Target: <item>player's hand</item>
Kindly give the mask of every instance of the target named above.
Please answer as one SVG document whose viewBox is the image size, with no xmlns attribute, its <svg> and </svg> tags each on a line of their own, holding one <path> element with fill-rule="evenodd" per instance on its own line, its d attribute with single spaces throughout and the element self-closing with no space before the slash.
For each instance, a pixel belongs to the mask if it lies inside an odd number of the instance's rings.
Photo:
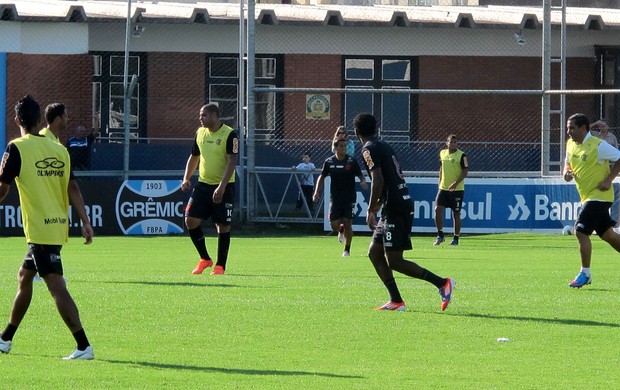
<svg viewBox="0 0 620 390">
<path fill-rule="evenodd" d="M 450 191 L 454 191 L 456 189 L 457 185 L 457 184 L 458 183 L 454 182 L 449 186 L 448 190 Z"/>
<path fill-rule="evenodd" d="M 369 210 L 367 212 L 366 220 L 368 227 L 372 230 L 374 230 L 375 229 L 377 225 L 376 212 Z"/>
<path fill-rule="evenodd" d="M 218 186 L 215 190 L 212 197 L 213 201 L 214 204 L 218 204 L 222 202 L 224 191 L 224 189 L 220 186 Z"/>
<path fill-rule="evenodd" d="M 320 195 L 318 193 L 314 193 L 313 196 L 312 201 L 313 199 L 313 202 L 317 203 L 319 201 Z"/>
<path fill-rule="evenodd" d="M 184 180 L 181 185 L 181 190 L 185 192 L 186 191 L 190 190 L 192 186 L 191 181 L 187 180 Z"/>
<path fill-rule="evenodd" d="M 611 181 L 607 179 L 606 179 L 599 183 L 597 187 L 597 188 L 602 191 L 608 191 L 611 187 Z"/>
<path fill-rule="evenodd" d="M 569 182 L 573 180 L 574 176 L 573 171 L 570 169 L 568 169 L 564 172 L 563 177 L 566 182 Z"/>
<path fill-rule="evenodd" d="M 360 187 L 364 190 L 367 190 L 368 188 L 369 187 L 367 182 L 365 181 L 360 183 Z"/>
<path fill-rule="evenodd" d="M 81 226 L 82 235 L 85 239 L 85 240 L 84 244 L 87 245 L 91 244 L 93 239 L 94 232 L 92 227 L 90 224 L 86 224 Z"/>
</svg>

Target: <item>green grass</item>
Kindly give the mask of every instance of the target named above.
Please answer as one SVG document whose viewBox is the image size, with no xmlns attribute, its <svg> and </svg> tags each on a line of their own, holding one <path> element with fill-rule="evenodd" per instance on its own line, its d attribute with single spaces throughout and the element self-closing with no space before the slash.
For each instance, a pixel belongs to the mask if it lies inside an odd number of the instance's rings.
<svg viewBox="0 0 620 390">
<path fill-rule="evenodd" d="M 433 285 L 400 275 L 396 278 L 408 307 L 408 312 L 377 312 L 372 309 L 388 299 L 365 254 L 370 237 L 354 237 L 352 258 L 340 259 L 341 247 L 334 236 L 271 237 L 265 234 L 233 238 L 227 275 L 218 277 L 190 275 L 197 257 L 188 237 L 97 237 L 90 247 L 73 238 L 62 252 L 69 288 L 80 309 L 82 320 L 97 357 L 93 362 L 60 360 L 74 348 L 74 341 L 57 314 L 43 283 L 37 283 L 31 308 L 15 337 L 10 355 L 0 355 L 0 379 L 4 388 L 106 388 L 315 389 L 569 388 L 614 388 L 620 386 L 620 284 L 620 255 L 594 236 L 593 285 L 579 290 L 567 288 L 567 283 L 580 268 L 575 237 L 521 234 L 462 237 L 460 247 L 432 247 L 433 237 L 413 237 L 414 249 L 404 254 L 439 275 L 454 277 L 457 281 L 453 302 L 445 313 L 440 311 L 440 298 Z M 25 252 L 24 238 L 1 238 L 0 324 L 5 325 L 15 292 L 15 275 Z M 209 251 L 216 254 L 216 239 L 208 238 Z M 506 343 L 496 342 L 502 336 L 511 339 Z"/>
</svg>

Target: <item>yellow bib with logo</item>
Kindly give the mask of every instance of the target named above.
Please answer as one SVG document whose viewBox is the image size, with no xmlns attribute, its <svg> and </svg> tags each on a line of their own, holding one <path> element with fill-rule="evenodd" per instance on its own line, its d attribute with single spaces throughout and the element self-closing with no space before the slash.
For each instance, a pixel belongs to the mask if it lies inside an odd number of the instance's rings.
<svg viewBox="0 0 620 390">
<path fill-rule="evenodd" d="M 464 153 L 458 149 L 453 153 L 451 155 L 448 148 L 440 151 L 440 159 L 442 168 L 439 186 L 439 189 L 444 190 L 449 190 L 450 185 L 456 181 L 460 176 L 462 172 L 461 160 Z M 464 191 L 464 181 L 461 181 L 454 190 L 460 191 Z"/>
<path fill-rule="evenodd" d="M 200 127 L 197 131 L 196 141 L 200 152 L 199 175 L 199 181 L 212 185 L 218 185 L 223 177 L 227 162 L 227 154 L 226 145 L 229 135 L 234 130 L 226 125 L 222 124 L 218 131 L 212 133 L 207 127 Z M 235 182 L 235 174 L 234 171 L 228 183 Z"/>
<path fill-rule="evenodd" d="M 47 138 L 28 134 L 11 142 L 18 148 L 21 159 L 21 166 L 19 174 L 15 179 L 19 194 L 24 232 L 28 243 L 48 245 L 63 245 L 68 239 L 68 208 L 69 204 L 68 187 L 70 176 L 70 161 L 68 152 L 63 146 Z"/>
<path fill-rule="evenodd" d="M 575 143 L 572 139 L 567 142 L 567 153 L 570 165 L 572 169 L 578 192 L 582 203 L 589 200 L 595 200 L 609 202 L 613 202 L 614 198 L 614 192 L 613 187 L 607 191 L 602 191 L 597 188 L 598 184 L 604 180 L 610 173 L 609 161 L 599 161 L 598 156 L 598 147 L 602 140 L 591 135 L 586 141 L 581 144 Z"/>
</svg>

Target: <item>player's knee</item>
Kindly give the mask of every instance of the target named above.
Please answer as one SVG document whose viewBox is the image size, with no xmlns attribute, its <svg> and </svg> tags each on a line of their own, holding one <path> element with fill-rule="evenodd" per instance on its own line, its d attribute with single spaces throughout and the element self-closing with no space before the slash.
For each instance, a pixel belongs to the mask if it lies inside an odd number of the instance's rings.
<svg viewBox="0 0 620 390">
<path fill-rule="evenodd" d="M 231 225 L 229 224 L 223 224 L 217 223 L 215 224 L 217 233 L 220 234 L 230 233 L 231 231 Z"/>
<path fill-rule="evenodd" d="M 190 217 L 186 217 L 185 220 L 185 224 L 188 230 L 189 229 L 193 229 L 200 226 L 201 222 L 199 219 L 194 218 Z"/>
<path fill-rule="evenodd" d="M 380 259 L 384 257 L 384 255 L 383 251 L 376 247 L 372 246 L 369 249 L 368 254 L 368 258 L 372 261 Z"/>
<path fill-rule="evenodd" d="M 22 266 L 18 272 L 18 288 L 22 288 L 26 286 L 31 286 L 35 275 L 36 275 L 36 271 L 25 269 Z"/>
<path fill-rule="evenodd" d="M 387 260 L 388 260 L 388 264 L 390 268 L 391 269 L 398 272 L 401 270 L 404 264 L 404 259 L 400 256 L 392 256 L 388 255 Z"/>
</svg>

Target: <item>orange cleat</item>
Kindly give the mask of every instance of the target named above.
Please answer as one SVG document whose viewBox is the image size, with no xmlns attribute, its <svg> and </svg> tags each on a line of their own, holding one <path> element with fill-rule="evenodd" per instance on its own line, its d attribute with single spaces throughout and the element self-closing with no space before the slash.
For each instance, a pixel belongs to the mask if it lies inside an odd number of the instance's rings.
<svg viewBox="0 0 620 390">
<path fill-rule="evenodd" d="M 220 265 L 216 265 L 210 275 L 222 275 L 225 273 L 225 269 L 221 266 Z"/>
<path fill-rule="evenodd" d="M 205 269 L 210 267 L 213 265 L 213 261 L 210 259 L 206 260 L 204 259 L 200 259 L 200 260 L 193 271 L 192 270 L 192 274 L 197 275 L 202 274 L 202 273 Z"/>
</svg>

